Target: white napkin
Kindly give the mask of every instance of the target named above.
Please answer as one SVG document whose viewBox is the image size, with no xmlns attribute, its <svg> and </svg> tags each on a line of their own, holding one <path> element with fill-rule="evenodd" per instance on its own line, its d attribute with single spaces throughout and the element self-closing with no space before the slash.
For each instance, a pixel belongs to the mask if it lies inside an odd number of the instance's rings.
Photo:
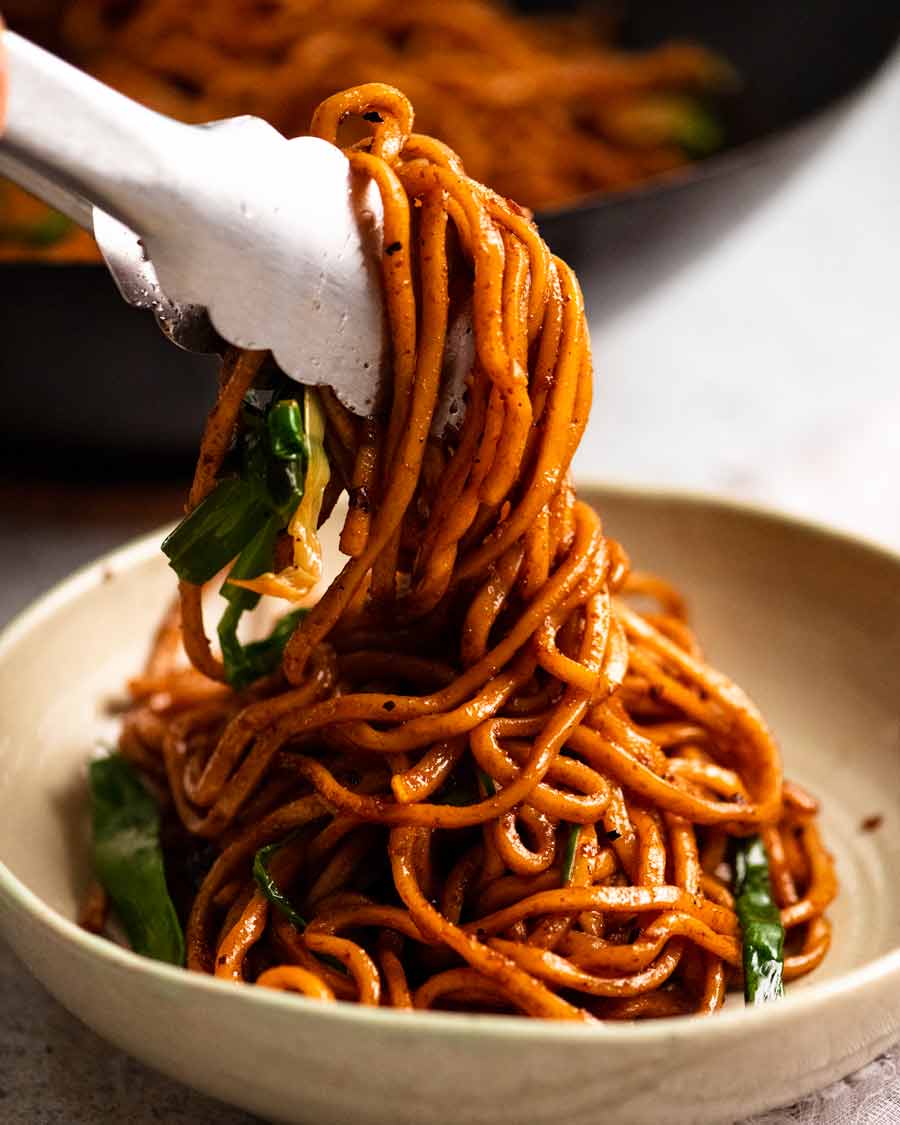
<svg viewBox="0 0 900 1125">
<path fill-rule="evenodd" d="M 893 1050 L 849 1077 L 789 1107 L 769 1112 L 745 1121 L 742 1125 L 898 1125 L 900 1121 L 900 1044 Z"/>
</svg>

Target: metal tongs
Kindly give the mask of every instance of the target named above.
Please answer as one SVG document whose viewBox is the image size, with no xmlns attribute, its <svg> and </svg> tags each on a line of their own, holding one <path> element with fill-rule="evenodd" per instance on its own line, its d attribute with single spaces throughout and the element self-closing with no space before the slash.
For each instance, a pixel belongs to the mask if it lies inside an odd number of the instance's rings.
<svg viewBox="0 0 900 1125">
<path fill-rule="evenodd" d="M 355 414 L 371 414 L 377 397 L 385 337 L 379 266 L 382 228 L 380 196 L 372 183 L 355 177 L 345 156 L 335 146 L 311 136 L 288 140 L 260 118 L 245 116 L 197 126 L 183 124 L 145 108 L 11 32 L 4 33 L 9 69 L 9 98 L 6 130 L 0 141 L 0 171 L 93 233 L 122 295 L 130 304 L 152 309 L 163 332 L 180 347 L 203 352 L 221 350 L 224 341 L 247 348 L 269 349 L 283 371 L 306 385 L 329 385 Z"/>
</svg>

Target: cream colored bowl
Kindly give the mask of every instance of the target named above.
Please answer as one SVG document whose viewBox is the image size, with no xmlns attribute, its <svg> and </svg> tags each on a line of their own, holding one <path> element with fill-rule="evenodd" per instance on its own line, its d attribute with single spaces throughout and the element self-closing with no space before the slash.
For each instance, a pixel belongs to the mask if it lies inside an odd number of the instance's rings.
<svg viewBox="0 0 900 1125">
<path fill-rule="evenodd" d="M 225 984 L 141 959 L 76 927 L 71 920 L 88 877 L 84 765 L 95 743 L 113 735 L 104 707 L 141 663 L 151 631 L 173 587 L 154 535 L 77 574 L 11 624 L 0 644 L 0 929 L 33 972 L 62 1003 L 99 1033 L 145 1062 L 197 1088 L 270 1118 L 321 1125 L 427 1125 L 442 1122 L 576 1125 L 727 1122 L 795 1098 L 857 1069 L 900 1036 L 900 557 L 817 528 L 716 501 L 688 496 L 586 491 L 637 563 L 668 575 L 686 590 L 710 658 L 738 679 L 761 704 L 781 740 L 788 773 L 823 798 L 824 833 L 837 858 L 842 890 L 832 910 L 835 944 L 823 967 L 791 988 L 784 1003 L 748 1011 L 738 1004 L 716 1017 L 592 1027 L 562 1026 L 516 1018 L 373 1011 Z M 875 831 L 862 831 L 863 820 L 880 815 Z"/>
</svg>

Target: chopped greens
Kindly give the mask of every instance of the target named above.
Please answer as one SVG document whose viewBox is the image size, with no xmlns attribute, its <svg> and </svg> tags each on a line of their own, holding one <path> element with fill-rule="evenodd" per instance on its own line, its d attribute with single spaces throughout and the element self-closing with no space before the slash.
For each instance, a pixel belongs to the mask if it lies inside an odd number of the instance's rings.
<svg viewBox="0 0 900 1125">
<path fill-rule="evenodd" d="M 298 610 L 283 617 L 267 638 L 244 645 L 238 638 L 238 625 L 243 613 L 256 607 L 261 594 L 234 583 L 269 575 L 274 565 L 278 536 L 287 529 L 292 532 L 308 481 L 317 494 L 317 503 L 308 505 L 313 522 L 318 519 L 322 493 L 329 472 L 322 442 L 324 426 L 314 391 L 300 388 L 303 404 L 292 396 L 298 392 L 296 384 L 282 377 L 271 391 L 255 388 L 244 397 L 237 437 L 225 463 L 228 474 L 164 541 L 162 548 L 180 579 L 196 584 L 206 583 L 230 563 L 234 562 L 220 593 L 227 603 L 217 630 L 229 684 L 239 689 L 274 670 L 303 612 Z"/>
<path fill-rule="evenodd" d="M 628 148 L 651 149 L 660 146 L 676 145 L 688 156 L 695 159 L 707 156 L 721 148 L 724 142 L 724 130 L 713 105 L 706 101 L 679 93 L 651 91 L 642 96 L 612 104 L 606 108 L 603 117 L 605 127 L 614 139 Z"/>
<path fill-rule="evenodd" d="M 268 425 L 271 453 L 277 459 L 287 461 L 304 456 L 307 452 L 307 442 L 300 407 L 295 400 L 278 401 L 272 406 L 268 414 Z"/>
<path fill-rule="evenodd" d="M 562 886 L 569 886 L 572 881 L 576 856 L 581 833 L 581 826 L 577 824 L 569 825 L 569 830 L 563 859 L 561 880 Z"/>
<path fill-rule="evenodd" d="M 242 611 L 233 600 L 223 615 L 218 627 L 218 634 L 230 683 L 237 688 L 242 688 L 262 677 L 271 674 L 279 665 L 287 642 L 299 623 L 308 611 L 304 609 L 298 609 L 287 614 L 280 619 L 266 638 L 244 644 L 238 640 L 236 633 L 238 620 Z M 245 590 L 241 592 L 251 597 L 259 597 Z"/>
<path fill-rule="evenodd" d="M 486 796 L 489 798 L 493 797 L 496 793 L 496 787 L 493 779 L 482 769 L 478 767 L 478 776 L 485 791 Z"/>
<path fill-rule="evenodd" d="M 269 845 L 258 850 L 255 856 L 253 866 L 253 877 L 261 891 L 265 894 L 266 898 L 301 932 L 306 926 L 306 920 L 294 909 L 289 900 L 275 883 L 268 866 L 273 855 L 287 844 L 292 837 L 290 836 L 285 839 Z"/>
<path fill-rule="evenodd" d="M 61 241 L 73 228 L 72 222 L 65 216 L 57 212 L 49 212 L 47 215 L 32 223 L 10 223 L 0 224 L 0 241 L 16 242 L 33 248 L 47 248 Z"/>
<path fill-rule="evenodd" d="M 93 834 L 93 867 L 98 879 L 108 893 L 134 952 L 159 960 L 182 966 L 184 960 L 184 938 L 167 886 L 159 837 L 159 818 L 157 806 L 127 761 L 117 754 L 91 763 L 89 770 Z"/>
<path fill-rule="evenodd" d="M 704 157 L 722 148 L 724 141 L 724 131 L 720 122 L 711 110 L 700 102 L 686 100 L 682 112 L 673 117 L 672 138 L 693 159 Z"/>
<path fill-rule="evenodd" d="M 293 832 L 283 839 L 258 850 L 254 858 L 252 871 L 255 882 L 271 904 L 285 916 L 298 931 L 302 932 L 306 927 L 307 921 L 292 905 L 287 897 L 277 885 L 269 870 L 270 861 L 274 855 L 294 839 L 297 832 Z M 319 960 L 345 975 L 347 971 L 344 965 L 334 957 L 328 954 L 316 954 Z"/>
<path fill-rule="evenodd" d="M 748 1004 L 758 1005 L 783 997 L 783 950 L 785 933 L 781 921 L 780 912 L 772 896 L 767 855 L 760 836 L 752 836 L 737 841 L 734 852 L 734 879 L 735 907 L 740 923 L 742 934 L 745 998 Z"/>
<path fill-rule="evenodd" d="M 458 807 L 464 807 L 478 803 L 481 797 L 470 787 L 452 781 L 437 791 L 434 797 L 434 804 Z"/>
<path fill-rule="evenodd" d="M 243 548 L 265 524 L 269 516 L 269 511 L 257 491 L 250 483 L 238 478 L 226 478 L 179 524 L 163 542 L 162 549 L 180 579 L 198 584 L 208 581 L 241 552 Z"/>
</svg>

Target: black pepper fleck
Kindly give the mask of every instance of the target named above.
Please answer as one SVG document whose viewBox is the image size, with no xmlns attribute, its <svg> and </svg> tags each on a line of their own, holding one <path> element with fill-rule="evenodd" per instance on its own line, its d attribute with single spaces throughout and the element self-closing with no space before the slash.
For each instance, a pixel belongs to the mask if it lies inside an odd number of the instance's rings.
<svg viewBox="0 0 900 1125">
<path fill-rule="evenodd" d="M 350 490 L 348 501 L 349 506 L 351 510 L 359 510 L 365 513 L 370 510 L 370 504 L 368 491 L 364 485 Z"/>
<path fill-rule="evenodd" d="M 387 246 L 385 249 L 385 253 L 390 256 L 402 249 L 402 243 L 399 241 L 395 241 Z"/>
</svg>

